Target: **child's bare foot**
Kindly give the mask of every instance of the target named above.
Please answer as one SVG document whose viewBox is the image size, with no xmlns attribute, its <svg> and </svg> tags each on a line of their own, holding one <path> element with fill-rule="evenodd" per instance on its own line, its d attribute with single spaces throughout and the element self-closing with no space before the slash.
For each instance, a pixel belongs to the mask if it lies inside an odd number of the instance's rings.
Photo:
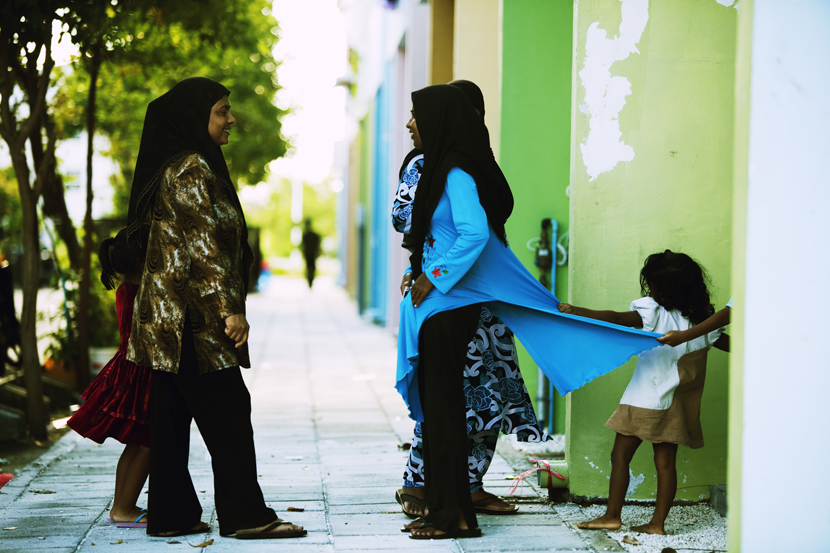
<svg viewBox="0 0 830 553">
<path fill-rule="evenodd" d="M 595 529 L 616 530 L 622 527 L 621 520 L 618 518 L 612 517 L 608 515 L 604 515 L 595 519 L 578 523 L 577 527 L 581 529 Z"/>
<path fill-rule="evenodd" d="M 665 531 L 663 525 L 652 522 L 643 525 L 635 526 L 630 527 L 631 531 L 640 533 L 660 535 L 665 535 Z"/>
</svg>

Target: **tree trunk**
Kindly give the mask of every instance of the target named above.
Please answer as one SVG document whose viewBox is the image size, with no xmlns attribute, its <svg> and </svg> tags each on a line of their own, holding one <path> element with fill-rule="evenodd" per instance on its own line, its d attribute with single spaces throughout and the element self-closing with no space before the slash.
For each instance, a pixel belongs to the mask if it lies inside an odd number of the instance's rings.
<svg viewBox="0 0 830 553">
<path fill-rule="evenodd" d="M 58 173 L 54 158 L 44 180 L 43 199 L 42 209 L 44 214 L 52 220 L 59 237 L 66 245 L 70 268 L 74 271 L 80 271 L 81 265 L 81 250 L 76 231 L 69 216 L 65 198 L 65 192 L 62 179 Z M 37 156 L 33 156 L 36 167 L 41 166 Z M 32 142 L 33 149 L 35 141 Z"/>
<path fill-rule="evenodd" d="M 57 233 L 66 246 L 71 269 L 76 272 L 80 271 L 81 259 L 81 252 L 76 232 L 67 210 L 62 179 L 57 172 L 57 163 L 53 156 L 50 161 L 44 177 L 42 195 L 43 201 L 42 208 L 43 214 L 50 218 L 55 225 Z M 44 112 L 40 118 L 41 123 L 39 128 L 30 136 L 29 141 L 34 167 L 39 169 L 42 165 L 45 155 L 42 142 L 42 133 L 44 129 L 47 135 L 55 131 L 54 119 Z M 28 78 L 21 80 L 29 99 L 31 109 L 35 109 L 36 98 L 38 94 L 37 88 L 39 81 L 31 75 L 27 75 Z"/>
<path fill-rule="evenodd" d="M 39 136 L 47 108 L 46 97 L 54 61 L 51 54 L 51 33 L 53 17 L 47 11 L 42 27 L 42 36 L 37 40 L 30 38 L 26 66 L 22 66 L 18 57 L 20 50 L 19 38 L 9 21 L 4 20 L 0 29 L 0 125 L 0 134 L 8 145 L 21 199 L 23 247 L 23 303 L 21 313 L 21 350 L 27 393 L 27 414 L 30 432 L 35 438 L 48 439 L 47 428 L 48 416 L 43 399 L 42 375 L 37 346 L 36 322 L 37 311 L 38 276 L 40 264 L 40 254 L 37 204 L 42 191 L 48 162 L 53 161 L 56 135 L 53 129 L 47 129 L 48 144 L 43 163 L 35 167 L 34 185 L 30 184 L 31 176 L 25 153 L 25 146 L 30 137 Z M 16 117 L 17 104 L 13 110 L 9 102 L 14 93 L 16 79 L 35 84 L 36 93 L 29 97 L 29 116 L 19 124 Z M 37 59 L 44 53 L 42 69 L 38 71 Z"/>
<path fill-rule="evenodd" d="M 55 225 L 57 233 L 66 246 L 71 270 L 80 271 L 81 261 L 81 254 L 80 247 L 75 229 L 69 216 L 65 200 L 65 194 L 62 180 L 57 172 L 57 161 L 53 158 L 46 173 L 43 184 L 43 213 L 51 219 Z M 29 140 L 35 167 L 40 167 L 45 156 L 40 132 L 36 132 Z"/>
<path fill-rule="evenodd" d="M 90 65 L 90 81 L 87 110 L 87 133 L 88 137 L 87 168 L 86 210 L 84 220 L 84 236 L 81 263 L 81 273 L 79 287 L 78 320 L 78 338 L 79 350 L 77 370 L 79 389 L 84 390 L 90 381 L 90 363 L 89 359 L 90 329 L 89 313 L 91 277 L 91 259 L 94 236 L 92 209 L 94 195 L 92 186 L 93 170 L 92 164 L 94 151 L 95 114 L 97 90 L 97 82 L 102 59 L 103 46 L 99 42 L 93 49 L 93 53 Z"/>
<path fill-rule="evenodd" d="M 30 433 L 37 439 L 46 439 L 48 416 L 43 399 L 42 372 L 37 346 L 36 322 L 37 316 L 37 296 L 39 285 L 40 246 L 38 235 L 37 200 L 36 194 L 29 185 L 29 172 L 24 153 L 20 151 L 12 156 L 14 169 L 17 177 L 22 209 L 23 261 L 22 281 L 23 301 L 21 315 L 21 348 L 25 385 L 27 392 L 27 415 Z"/>
</svg>

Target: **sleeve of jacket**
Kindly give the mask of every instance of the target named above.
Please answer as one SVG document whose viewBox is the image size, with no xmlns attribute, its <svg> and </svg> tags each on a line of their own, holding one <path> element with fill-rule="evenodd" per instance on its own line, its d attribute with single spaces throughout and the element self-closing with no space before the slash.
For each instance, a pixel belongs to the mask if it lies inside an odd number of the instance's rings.
<svg viewBox="0 0 830 553">
<path fill-rule="evenodd" d="M 176 189 L 171 191 L 171 206 L 174 210 L 184 238 L 184 247 L 190 259 L 192 282 L 199 291 L 202 302 L 223 319 L 235 314 L 244 313 L 244 300 L 240 269 L 233 246 L 240 238 L 239 228 L 234 231 L 218 208 L 221 199 L 216 197 L 222 190 L 204 162 L 194 156 L 194 163 L 185 163 L 176 179 Z"/>
<path fill-rule="evenodd" d="M 468 173 L 457 167 L 450 170 L 445 190 L 450 201 L 453 223 L 458 235 L 450 249 L 432 262 L 423 272 L 439 291 L 445 294 L 460 280 L 473 265 L 484 249 L 489 238 L 489 229 L 486 213 L 480 203 L 475 181 Z"/>
</svg>

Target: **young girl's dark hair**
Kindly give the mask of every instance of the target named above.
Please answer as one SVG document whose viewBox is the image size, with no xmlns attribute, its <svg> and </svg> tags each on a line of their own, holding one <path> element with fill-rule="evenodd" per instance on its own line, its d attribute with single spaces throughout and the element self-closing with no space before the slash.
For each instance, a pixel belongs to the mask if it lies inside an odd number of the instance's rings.
<svg viewBox="0 0 830 553">
<path fill-rule="evenodd" d="M 146 247 L 149 234 L 149 225 L 142 225 L 140 241 L 133 241 L 129 247 L 127 241 L 127 229 L 123 228 L 113 237 L 107 238 L 100 243 L 98 252 L 100 263 L 102 268 L 101 281 L 107 290 L 112 290 L 117 282 L 137 271 L 146 256 Z"/>
<path fill-rule="evenodd" d="M 703 268 L 688 255 L 665 250 L 664 252 L 649 255 L 640 273 L 641 292 L 643 296 L 651 295 L 657 303 L 668 310 L 678 310 L 694 324 L 698 324 L 715 313 L 707 286 L 708 278 Z"/>
</svg>

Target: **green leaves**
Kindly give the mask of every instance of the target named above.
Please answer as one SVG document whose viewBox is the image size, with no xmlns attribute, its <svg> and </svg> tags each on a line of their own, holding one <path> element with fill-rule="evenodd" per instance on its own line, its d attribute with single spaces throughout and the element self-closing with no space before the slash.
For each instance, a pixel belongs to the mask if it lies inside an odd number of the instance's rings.
<svg viewBox="0 0 830 553">
<path fill-rule="evenodd" d="M 115 215 L 124 215 L 147 104 L 183 79 L 192 76 L 205 76 L 218 81 L 230 89 L 233 113 L 238 121 L 231 145 L 224 150 L 233 178 L 244 184 L 256 184 L 265 178 L 269 162 L 286 154 L 287 144 L 281 133 L 280 119 L 285 112 L 274 105 L 274 98 L 278 88 L 276 75 L 277 61 L 273 58 L 272 49 L 277 40 L 273 31 L 279 27 L 270 13 L 270 4 L 265 0 L 84 0 L 75 2 L 62 19 L 77 30 L 72 40 L 81 50 L 83 59 L 88 59 L 96 42 L 104 45 L 104 62 L 100 69 L 95 128 L 110 142 L 107 154 L 117 162 L 122 171 L 112 182 L 116 189 Z M 85 62 L 79 62 L 60 76 L 58 95 L 53 102 L 57 116 L 68 135 L 78 132 L 83 124 L 89 76 Z"/>
</svg>

